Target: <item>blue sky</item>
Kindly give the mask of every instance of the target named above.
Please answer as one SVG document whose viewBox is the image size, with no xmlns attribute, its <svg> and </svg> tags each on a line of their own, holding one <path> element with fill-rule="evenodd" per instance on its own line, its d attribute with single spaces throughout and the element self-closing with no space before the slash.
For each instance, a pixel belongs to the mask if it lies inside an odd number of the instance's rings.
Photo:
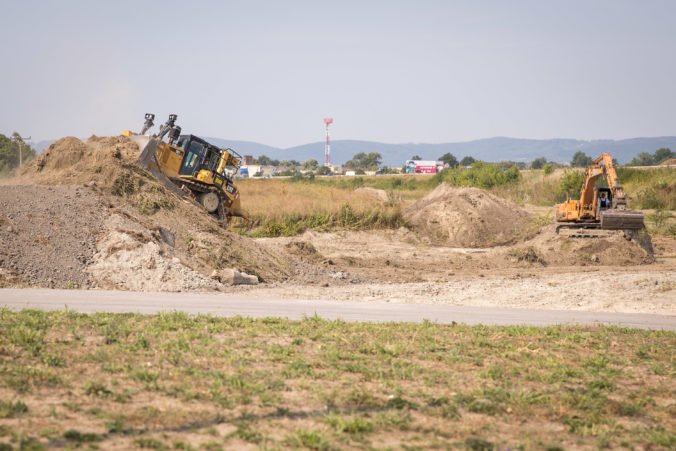
<svg viewBox="0 0 676 451">
<path fill-rule="evenodd" d="M 390 142 L 446 142 L 498 136 L 529 138 L 620 138 L 676 134 L 676 32 L 672 26 L 676 11 L 675 1 L 393 1 L 141 1 L 3 1 L 0 54 L 0 133 L 16 131 L 40 140 L 68 135 L 115 134 L 126 128 L 139 129 L 145 112 L 154 112 L 162 119 L 175 112 L 184 131 L 201 135 L 256 141 L 276 146 L 289 146 L 323 139 L 323 116 L 334 116 L 334 139 L 363 139 Z"/>
</svg>

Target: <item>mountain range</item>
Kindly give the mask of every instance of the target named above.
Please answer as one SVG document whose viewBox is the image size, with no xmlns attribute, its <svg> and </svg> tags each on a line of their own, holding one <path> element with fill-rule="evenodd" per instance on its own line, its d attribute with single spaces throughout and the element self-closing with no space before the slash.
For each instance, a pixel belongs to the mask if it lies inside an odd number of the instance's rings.
<svg viewBox="0 0 676 451">
<path fill-rule="evenodd" d="M 355 153 L 379 152 L 382 156 L 383 164 L 390 166 L 400 166 L 415 154 L 425 160 L 435 160 L 450 151 L 458 160 L 465 156 L 471 156 L 478 160 L 529 162 L 538 157 L 545 157 L 549 161 L 564 163 L 570 162 L 575 152 L 581 151 L 592 157 L 597 157 L 600 153 L 608 152 L 621 163 L 625 163 L 641 152 L 652 152 L 662 147 L 676 149 L 676 136 L 648 138 L 636 138 L 620 140 L 608 140 L 546 139 L 542 140 L 499 137 L 462 142 L 433 144 L 419 143 L 391 144 L 371 141 L 349 140 L 337 140 L 331 142 L 331 155 L 333 164 L 341 164 L 352 158 Z M 324 159 L 324 142 L 317 142 L 286 148 L 278 148 L 247 141 L 235 141 L 217 138 L 205 138 L 219 146 L 232 148 L 242 155 L 260 156 L 264 155 L 277 160 L 296 160 L 301 162 L 313 158 L 322 163 Z"/>
<path fill-rule="evenodd" d="M 336 140 L 331 142 L 331 155 L 333 164 L 343 164 L 357 153 L 379 152 L 382 156 L 383 165 L 392 166 L 401 166 L 407 160 L 416 155 L 426 160 L 435 160 L 446 153 L 451 153 L 459 160 L 465 156 L 471 156 L 478 160 L 529 162 L 538 157 L 544 157 L 549 161 L 564 163 L 570 162 L 574 153 L 580 150 L 593 158 L 603 152 L 608 152 L 621 163 L 625 163 L 641 152 L 653 152 L 659 148 L 666 147 L 676 151 L 676 135 L 663 137 L 635 138 L 621 140 L 529 139 L 498 137 L 462 142 L 432 144 L 424 143 L 410 143 L 396 144 L 358 140 Z M 311 158 L 323 163 L 324 158 L 324 142 L 320 141 L 287 148 L 281 148 L 250 141 L 232 140 L 205 136 L 206 140 L 220 147 L 229 147 L 241 154 L 257 157 L 264 155 L 277 160 L 296 160 L 301 162 Z M 37 151 L 42 151 L 51 144 L 53 140 L 36 143 Z"/>
</svg>

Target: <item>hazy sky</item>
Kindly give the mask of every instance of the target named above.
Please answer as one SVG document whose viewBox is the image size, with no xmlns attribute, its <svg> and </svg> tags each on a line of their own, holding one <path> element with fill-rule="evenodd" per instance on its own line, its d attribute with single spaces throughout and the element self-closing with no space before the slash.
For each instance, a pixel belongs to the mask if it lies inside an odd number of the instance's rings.
<svg viewBox="0 0 676 451">
<path fill-rule="evenodd" d="M 334 139 L 364 139 L 391 142 L 446 142 L 498 136 L 529 138 L 620 138 L 676 134 L 676 1 L 562 1 L 365 1 L 91 1 L 22 1 L 0 0 L 2 23 L 0 30 L 0 132 L 7 134 L 15 130 L 39 140 L 69 135 L 116 134 L 126 128 L 139 129 L 145 112 L 155 112 L 163 122 L 168 113 L 177 113 L 182 130 L 200 135 L 256 141 L 284 147 L 323 139 L 323 116 L 334 116 Z"/>
</svg>

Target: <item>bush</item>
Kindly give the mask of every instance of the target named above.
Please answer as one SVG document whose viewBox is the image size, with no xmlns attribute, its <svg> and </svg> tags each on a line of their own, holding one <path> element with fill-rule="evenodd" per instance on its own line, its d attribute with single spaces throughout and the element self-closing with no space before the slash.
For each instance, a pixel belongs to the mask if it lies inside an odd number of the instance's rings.
<svg viewBox="0 0 676 451">
<path fill-rule="evenodd" d="M 553 173 L 554 169 L 553 165 L 550 163 L 546 163 L 543 168 L 545 176 Z"/>
<path fill-rule="evenodd" d="M 571 198 L 575 198 L 579 197 L 584 179 L 584 172 L 577 170 L 566 170 L 561 178 L 559 185 L 557 196 L 561 197 L 566 194 Z"/>
<path fill-rule="evenodd" d="M 487 189 L 498 186 L 513 184 L 517 182 L 521 179 L 521 174 L 517 166 L 512 166 L 507 169 L 501 169 L 500 165 L 488 163 L 478 161 L 474 163 L 470 169 L 458 168 L 450 168 L 441 172 L 438 178 L 439 181 L 444 181 L 454 186 L 467 186 Z"/>
</svg>

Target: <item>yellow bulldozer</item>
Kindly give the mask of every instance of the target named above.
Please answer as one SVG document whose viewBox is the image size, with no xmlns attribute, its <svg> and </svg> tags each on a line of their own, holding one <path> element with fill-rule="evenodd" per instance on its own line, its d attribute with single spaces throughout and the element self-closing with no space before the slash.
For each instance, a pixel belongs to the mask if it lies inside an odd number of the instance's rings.
<svg viewBox="0 0 676 451">
<path fill-rule="evenodd" d="M 597 230 L 623 230 L 626 238 L 631 239 L 635 232 L 644 228 L 644 216 L 642 212 L 627 210 L 627 201 L 625 193 L 621 185 L 610 154 L 604 152 L 587 167 L 579 199 L 568 199 L 556 208 L 557 233 L 567 229 L 569 236 L 588 237 L 599 236 Z M 596 187 L 596 183 L 603 176 L 607 186 Z"/>
<path fill-rule="evenodd" d="M 165 124 L 161 126 L 158 133 L 153 135 L 147 134 L 154 124 L 155 114 L 147 113 L 140 134 L 127 130 L 122 133 L 136 143 L 140 149 L 139 163 L 147 169 L 162 183 L 169 189 L 180 196 L 187 197 L 200 205 L 225 226 L 229 217 L 247 217 L 242 209 L 238 190 L 234 184 L 233 177 L 239 170 L 243 158 L 232 149 L 223 149 L 209 143 L 203 139 L 192 134 L 186 135 L 181 134 L 181 127 L 176 125 L 177 115 L 171 114 Z M 163 141 L 166 135 L 167 142 Z"/>
</svg>

